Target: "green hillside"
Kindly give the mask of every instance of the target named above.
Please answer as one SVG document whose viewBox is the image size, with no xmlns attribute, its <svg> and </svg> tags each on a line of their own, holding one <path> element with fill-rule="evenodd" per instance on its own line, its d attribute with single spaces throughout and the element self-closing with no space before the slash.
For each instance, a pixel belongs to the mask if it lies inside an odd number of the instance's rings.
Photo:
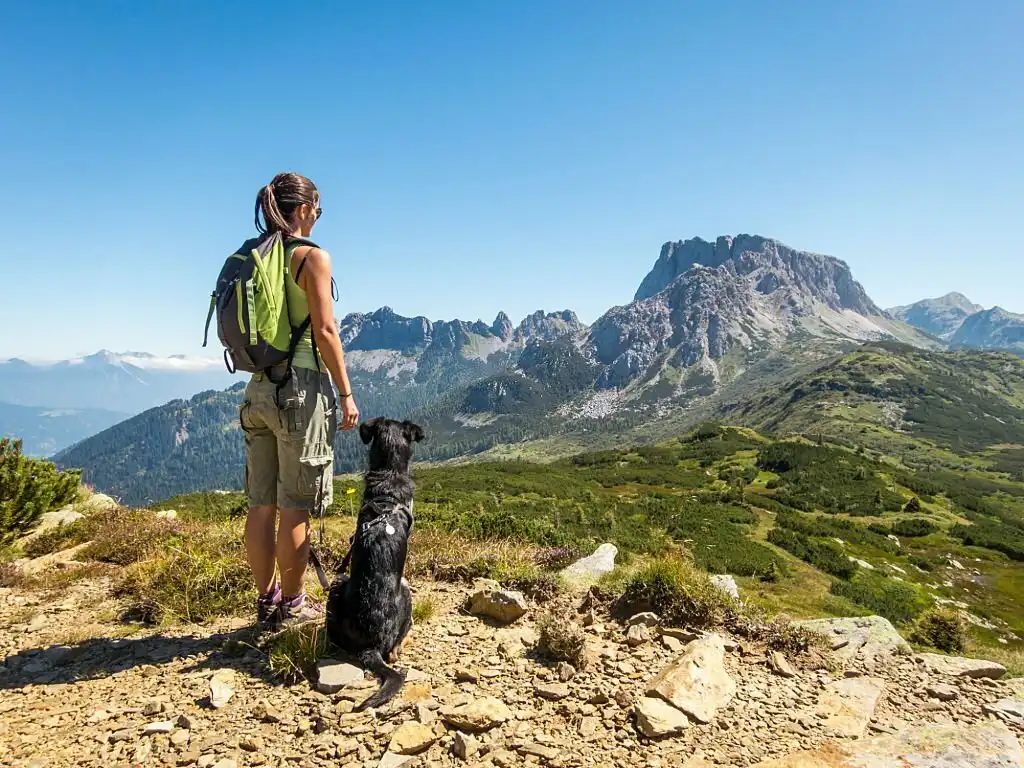
<svg viewBox="0 0 1024 768">
<path fill-rule="evenodd" d="M 890 457 L 873 458 L 841 446 L 798 439 L 774 440 L 751 430 L 708 424 L 682 438 L 652 445 L 583 454 L 549 463 L 499 461 L 417 469 L 417 527 L 426 530 L 437 529 L 474 539 L 530 542 L 570 557 L 610 540 L 620 548 L 624 562 L 682 547 L 708 572 L 736 575 L 744 598 L 799 616 L 879 613 L 907 626 L 933 606 L 952 605 L 969 612 L 972 642 L 1013 663 L 1024 653 L 1024 619 L 1018 608 L 1024 596 L 1024 484 L 981 469 L 966 475 L 941 470 L 916 472 L 895 464 Z M 171 499 L 159 506 L 208 519 L 240 511 L 245 501 L 238 495 L 202 494 Z M 358 477 L 338 477 L 333 515 L 350 516 L 348 488 L 358 487 Z"/>
<path fill-rule="evenodd" d="M 742 372 L 719 389 L 658 399 L 649 393 L 595 393 L 590 365 L 571 344 L 551 344 L 524 351 L 522 371 L 468 382 L 433 374 L 429 388 L 389 387 L 384 379 L 356 387 L 364 419 L 379 415 L 414 419 L 426 426 L 429 438 L 419 452 L 421 461 L 524 458 L 546 460 L 633 443 L 658 443 L 711 418 L 778 436 L 801 435 L 862 449 L 870 456 L 895 458 L 909 466 L 933 470 L 991 469 L 1019 478 L 1024 462 L 1024 359 L 1004 353 L 971 351 L 931 352 L 895 343 L 875 343 L 853 348 L 806 344 L 802 353 L 789 349 L 756 360 L 734 359 L 729 363 Z M 75 446 L 57 457 L 62 466 L 84 468 L 85 481 L 134 505 L 189 491 L 240 488 L 244 451 L 236 420 L 241 391 L 235 388 L 222 392 L 208 392 L 146 412 Z M 362 469 L 365 448 L 353 434 L 342 434 L 336 443 L 337 472 Z"/>
</svg>

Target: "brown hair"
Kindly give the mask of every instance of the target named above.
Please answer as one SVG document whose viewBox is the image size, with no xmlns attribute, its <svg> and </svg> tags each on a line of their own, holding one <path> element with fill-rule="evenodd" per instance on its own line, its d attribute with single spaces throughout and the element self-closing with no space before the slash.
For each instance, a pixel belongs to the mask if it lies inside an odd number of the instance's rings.
<svg viewBox="0 0 1024 768">
<path fill-rule="evenodd" d="M 297 173 L 286 172 L 277 174 L 269 184 L 260 189 L 257 195 L 254 217 L 256 229 L 260 234 L 287 233 L 293 228 L 292 221 L 295 213 L 301 204 L 316 205 L 318 193 L 317 189 L 311 180 Z"/>
</svg>

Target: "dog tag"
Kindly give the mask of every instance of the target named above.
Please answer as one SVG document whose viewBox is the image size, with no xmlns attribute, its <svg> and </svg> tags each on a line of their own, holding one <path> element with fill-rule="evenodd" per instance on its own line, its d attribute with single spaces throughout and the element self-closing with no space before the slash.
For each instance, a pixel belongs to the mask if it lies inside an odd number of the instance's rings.
<svg viewBox="0 0 1024 768">
<path fill-rule="evenodd" d="M 396 530 L 395 529 L 391 524 L 387 524 L 385 528 L 387 535 L 391 535 L 395 534 Z"/>
</svg>

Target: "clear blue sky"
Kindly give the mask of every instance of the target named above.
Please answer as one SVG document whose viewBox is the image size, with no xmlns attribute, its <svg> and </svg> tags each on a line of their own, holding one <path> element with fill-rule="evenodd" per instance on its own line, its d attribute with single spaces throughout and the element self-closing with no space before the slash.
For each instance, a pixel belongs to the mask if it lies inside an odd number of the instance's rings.
<svg viewBox="0 0 1024 768">
<path fill-rule="evenodd" d="M 0 53 L 0 220 L 4 233 L 1 356 L 57 357 L 107 348 L 197 354 L 210 287 L 224 257 L 251 232 L 254 193 L 279 170 L 297 170 L 313 178 L 322 191 L 324 215 L 315 236 L 332 252 L 342 292 L 337 315 L 389 305 L 401 314 L 490 320 L 502 308 L 516 320 L 533 309 L 573 308 L 588 322 L 613 305 L 627 302 L 666 240 L 744 232 L 772 235 L 795 247 L 839 255 L 883 307 L 959 289 L 978 302 L 1024 312 L 1024 253 L 1019 240 L 1024 202 L 1024 4 L 1018 0 L 723 2 L 560 0 L 397 2 L 43 2 L 5 5 Z"/>
</svg>

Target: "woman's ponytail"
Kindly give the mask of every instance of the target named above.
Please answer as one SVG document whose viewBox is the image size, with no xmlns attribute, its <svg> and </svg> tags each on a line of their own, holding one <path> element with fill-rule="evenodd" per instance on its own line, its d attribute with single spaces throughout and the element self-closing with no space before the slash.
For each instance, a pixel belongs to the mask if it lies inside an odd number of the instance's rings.
<svg viewBox="0 0 1024 768">
<path fill-rule="evenodd" d="M 315 207 L 317 200 L 317 189 L 309 179 L 296 173 L 279 173 L 271 183 L 260 189 L 257 195 L 254 214 L 254 223 L 259 234 L 272 234 L 276 232 L 287 233 L 294 227 L 292 220 L 298 207 L 304 203 Z"/>
</svg>

